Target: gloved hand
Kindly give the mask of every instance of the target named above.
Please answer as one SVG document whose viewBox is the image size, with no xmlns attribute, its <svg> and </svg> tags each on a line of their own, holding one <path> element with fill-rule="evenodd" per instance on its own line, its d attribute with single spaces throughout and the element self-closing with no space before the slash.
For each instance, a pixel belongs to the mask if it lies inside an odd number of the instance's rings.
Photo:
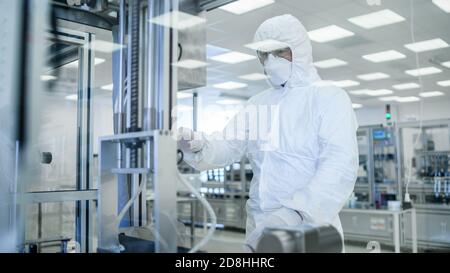
<svg viewBox="0 0 450 273">
<path fill-rule="evenodd" d="M 178 148 L 184 153 L 195 153 L 200 152 L 203 148 L 206 142 L 204 135 L 200 132 L 195 132 L 188 128 L 182 127 L 178 129 Z"/>
</svg>

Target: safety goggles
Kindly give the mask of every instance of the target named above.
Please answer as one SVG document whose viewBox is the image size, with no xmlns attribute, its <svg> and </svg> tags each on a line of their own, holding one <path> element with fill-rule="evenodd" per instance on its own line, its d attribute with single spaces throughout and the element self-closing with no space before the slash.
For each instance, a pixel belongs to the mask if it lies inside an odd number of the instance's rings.
<svg viewBox="0 0 450 273">
<path fill-rule="evenodd" d="M 279 49 L 268 52 L 258 51 L 257 52 L 258 57 L 262 65 L 263 64 L 264 64 L 270 54 L 271 54 L 275 57 L 286 58 L 289 56 L 291 56 L 291 49 L 287 47 L 288 48 Z"/>
</svg>

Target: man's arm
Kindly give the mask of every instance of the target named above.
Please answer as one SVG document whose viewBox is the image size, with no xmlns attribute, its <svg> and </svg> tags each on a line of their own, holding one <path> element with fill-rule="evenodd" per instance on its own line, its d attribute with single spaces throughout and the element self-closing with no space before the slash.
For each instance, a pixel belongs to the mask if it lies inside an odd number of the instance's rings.
<svg viewBox="0 0 450 273">
<path fill-rule="evenodd" d="M 184 158 L 189 165 L 200 171 L 205 170 L 224 167 L 241 160 L 247 149 L 247 145 L 245 127 L 238 123 L 242 121 L 241 116 L 244 112 L 242 111 L 234 117 L 226 126 L 222 133 L 217 133 L 209 136 L 205 135 L 202 136 L 202 140 L 203 144 L 201 150 L 195 153 L 186 153 Z"/>
</svg>

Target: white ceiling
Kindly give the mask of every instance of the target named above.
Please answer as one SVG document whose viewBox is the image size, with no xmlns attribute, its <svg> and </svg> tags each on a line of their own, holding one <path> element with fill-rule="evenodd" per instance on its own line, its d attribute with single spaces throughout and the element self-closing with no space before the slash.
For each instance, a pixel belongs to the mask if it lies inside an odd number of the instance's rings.
<svg viewBox="0 0 450 273">
<path fill-rule="evenodd" d="M 381 5 L 372 6 L 368 4 L 377 1 L 361 0 L 275 0 L 277 3 L 240 15 L 235 15 L 219 9 L 208 12 L 206 16 L 208 24 L 207 35 L 208 44 L 250 54 L 255 54 L 251 50 L 243 46 L 252 41 L 254 33 L 258 26 L 267 19 L 274 16 L 289 13 L 297 17 L 307 29 L 311 30 L 334 24 L 354 32 L 354 36 L 326 43 L 320 43 L 312 42 L 315 61 L 336 58 L 346 61 L 350 65 L 327 69 L 318 69 L 319 73 L 324 80 L 353 80 L 361 82 L 360 86 L 348 88 L 348 91 L 359 89 L 390 89 L 394 91 L 396 96 L 417 96 L 421 89 L 415 89 L 400 91 L 393 90 L 392 85 L 409 82 L 417 82 L 418 78 L 407 75 L 403 71 L 416 68 L 415 57 L 414 53 L 403 46 L 412 42 L 410 30 L 410 0 L 380 0 Z M 200 90 L 202 95 L 218 96 L 216 94 L 249 97 L 266 89 L 270 86 L 264 81 L 254 82 L 238 79 L 239 76 L 256 72 L 263 72 L 257 59 L 245 62 L 229 65 L 209 60 L 208 75 L 208 86 Z M 415 13 L 414 25 L 416 41 L 440 38 L 450 44 L 450 13 L 446 13 L 434 5 L 431 0 L 413 0 Z M 436 66 L 443 70 L 442 73 L 423 77 L 424 91 L 441 91 L 445 93 L 445 97 L 426 98 L 421 100 L 430 101 L 450 99 L 450 88 L 438 86 L 437 81 L 450 80 L 450 69 L 434 64 L 429 60 L 450 61 L 450 47 L 419 53 L 419 61 L 422 67 L 429 66 Z M 402 22 L 367 30 L 348 22 L 348 18 L 384 9 L 389 9 L 403 16 L 406 20 Z M 362 58 L 362 55 L 379 52 L 387 50 L 395 50 L 405 54 L 408 58 L 382 63 L 373 63 Z M 235 81 L 247 83 L 249 87 L 231 91 L 225 91 L 214 89 L 211 85 L 225 81 Z M 392 78 L 366 82 L 359 80 L 356 75 L 369 73 L 380 72 L 389 74 Z M 352 101 L 368 106 L 386 104 L 373 97 L 351 95 Z"/>
</svg>

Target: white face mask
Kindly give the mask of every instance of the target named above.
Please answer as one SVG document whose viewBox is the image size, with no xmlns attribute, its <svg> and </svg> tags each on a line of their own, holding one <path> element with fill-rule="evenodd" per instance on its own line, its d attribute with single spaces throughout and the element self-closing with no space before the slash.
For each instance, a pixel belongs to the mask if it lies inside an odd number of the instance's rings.
<svg viewBox="0 0 450 273">
<path fill-rule="evenodd" d="M 269 78 L 270 83 L 276 88 L 281 88 L 290 79 L 292 72 L 292 63 L 285 59 L 280 57 L 276 57 L 269 53 L 267 60 L 265 61 L 264 68 L 265 72 Z"/>
</svg>

